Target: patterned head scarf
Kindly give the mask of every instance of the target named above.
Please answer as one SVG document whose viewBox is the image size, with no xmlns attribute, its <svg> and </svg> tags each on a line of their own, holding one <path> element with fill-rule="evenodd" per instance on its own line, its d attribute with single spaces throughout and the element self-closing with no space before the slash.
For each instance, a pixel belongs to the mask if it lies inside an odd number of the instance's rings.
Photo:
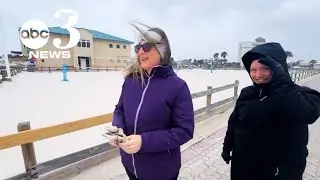
<svg viewBox="0 0 320 180">
<path fill-rule="evenodd" d="M 141 43 L 143 41 L 149 42 L 155 46 L 161 57 L 161 65 L 164 65 L 171 64 L 171 51 L 169 42 L 167 37 L 165 33 L 162 29 L 155 27 L 150 27 L 141 23 L 135 22 L 131 22 L 130 24 L 138 30 L 139 34 L 139 43 Z M 135 24 L 133 23 L 136 23 L 145 27 L 147 29 L 143 29 L 139 27 Z"/>
</svg>

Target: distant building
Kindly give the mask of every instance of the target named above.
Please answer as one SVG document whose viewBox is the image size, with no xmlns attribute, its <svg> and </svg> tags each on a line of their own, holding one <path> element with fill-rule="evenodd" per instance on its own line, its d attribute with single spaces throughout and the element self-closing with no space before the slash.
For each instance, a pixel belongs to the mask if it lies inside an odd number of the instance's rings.
<svg viewBox="0 0 320 180">
<path fill-rule="evenodd" d="M 56 58 L 36 59 L 36 67 L 61 67 L 63 63 L 67 64 L 69 67 L 73 67 L 77 68 L 84 69 L 88 67 L 96 67 L 100 68 L 109 67 L 114 67 L 121 68 L 129 65 L 134 61 L 131 57 L 131 45 L 133 42 L 101 32 L 95 30 L 91 30 L 83 28 L 77 28 L 80 33 L 80 40 L 76 46 L 69 49 L 71 56 L 69 59 L 63 58 L 64 59 Z M 69 32 L 65 29 L 57 27 L 49 27 L 49 39 L 45 46 L 36 50 L 41 51 L 60 51 L 53 44 L 53 39 L 57 38 L 61 39 L 63 45 L 67 44 L 69 40 Z M 23 45 L 20 40 L 21 50 L 24 56 L 28 56 L 28 52 L 32 50 Z"/>
<path fill-rule="evenodd" d="M 239 43 L 238 58 L 238 63 L 239 61 L 242 67 L 243 65 L 242 61 L 241 59 L 243 55 L 254 47 L 258 45 L 263 44 L 266 42 L 264 41 L 243 41 Z"/>
</svg>

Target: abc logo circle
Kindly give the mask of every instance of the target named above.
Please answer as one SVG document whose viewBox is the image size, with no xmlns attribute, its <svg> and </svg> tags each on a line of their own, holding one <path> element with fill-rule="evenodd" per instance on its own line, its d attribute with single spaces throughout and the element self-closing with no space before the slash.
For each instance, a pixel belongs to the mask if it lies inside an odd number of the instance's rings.
<svg viewBox="0 0 320 180">
<path fill-rule="evenodd" d="M 20 39 L 24 45 L 31 49 L 37 49 L 42 47 L 48 42 L 49 36 L 49 31 L 47 26 L 43 21 L 39 20 L 29 20 L 23 24 L 20 30 Z"/>
</svg>

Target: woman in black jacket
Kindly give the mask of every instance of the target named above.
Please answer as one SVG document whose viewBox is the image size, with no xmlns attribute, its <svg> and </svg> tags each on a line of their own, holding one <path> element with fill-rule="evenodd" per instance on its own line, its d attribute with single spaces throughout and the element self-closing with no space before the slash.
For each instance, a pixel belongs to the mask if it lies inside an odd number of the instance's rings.
<svg viewBox="0 0 320 180">
<path fill-rule="evenodd" d="M 288 70 L 286 61 L 287 55 L 279 43 L 265 43 L 254 48 L 245 54 L 242 58 L 243 63 L 250 76 L 253 81 L 253 85 L 243 89 L 238 99 L 234 110 L 229 118 L 228 127 L 224 141 L 223 148 L 222 157 L 228 164 L 231 159 L 231 180 L 270 180 L 274 179 L 289 180 L 301 180 L 306 166 L 306 159 L 308 155 L 307 142 L 308 144 L 308 125 L 313 123 L 320 117 L 320 92 L 309 88 L 297 85 L 291 80 Z"/>
</svg>

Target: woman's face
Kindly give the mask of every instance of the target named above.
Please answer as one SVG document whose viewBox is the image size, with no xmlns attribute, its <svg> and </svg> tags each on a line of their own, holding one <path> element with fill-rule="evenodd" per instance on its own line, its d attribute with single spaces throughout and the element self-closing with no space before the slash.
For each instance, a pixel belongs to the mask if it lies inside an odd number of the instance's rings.
<svg viewBox="0 0 320 180">
<path fill-rule="evenodd" d="M 258 60 L 256 60 L 252 62 L 250 68 L 250 76 L 253 81 L 257 84 L 267 83 L 271 81 L 272 75 L 272 71 L 266 66 L 258 62 Z"/>
<path fill-rule="evenodd" d="M 137 57 L 140 64 L 142 68 L 150 73 L 150 72 L 152 69 L 154 67 L 160 64 L 161 57 L 154 45 L 150 43 L 146 42 L 142 42 L 135 46 L 135 52 L 137 53 Z"/>
</svg>

